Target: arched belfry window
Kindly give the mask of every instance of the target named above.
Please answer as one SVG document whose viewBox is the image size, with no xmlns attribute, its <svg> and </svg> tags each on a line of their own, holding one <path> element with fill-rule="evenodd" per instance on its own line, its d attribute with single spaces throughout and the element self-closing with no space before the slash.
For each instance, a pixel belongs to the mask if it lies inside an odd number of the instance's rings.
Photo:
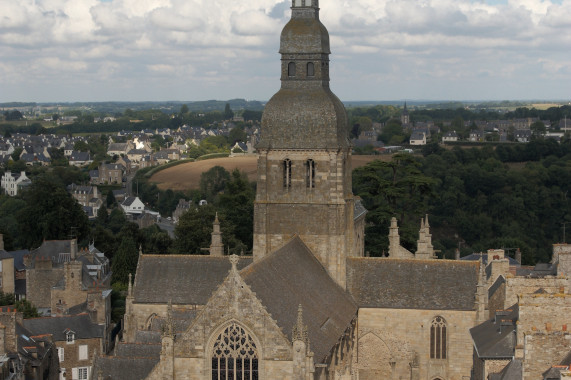
<svg viewBox="0 0 571 380">
<path fill-rule="evenodd" d="M 285 159 L 283 162 L 283 187 L 286 188 L 290 188 L 291 186 L 292 172 L 292 164 L 290 159 Z"/>
<path fill-rule="evenodd" d="M 289 62 L 288 67 L 288 76 L 292 77 L 296 75 L 296 66 L 295 62 Z"/>
<path fill-rule="evenodd" d="M 211 380 L 259 380 L 258 365 L 259 356 L 258 350 L 254 341 L 250 335 L 241 326 L 236 323 L 232 323 L 218 336 L 214 343 L 212 354 L 212 367 L 211 371 L 212 375 Z"/>
<path fill-rule="evenodd" d="M 315 186 L 315 162 L 311 159 L 310 159 L 306 161 L 306 187 L 310 188 L 314 188 Z"/>
<path fill-rule="evenodd" d="M 311 62 L 307 63 L 307 76 L 312 77 L 315 75 L 314 66 L 315 65 Z"/>
<path fill-rule="evenodd" d="M 447 359 L 447 329 L 446 322 L 443 317 L 437 316 L 432 320 L 430 330 L 430 359 Z"/>
</svg>

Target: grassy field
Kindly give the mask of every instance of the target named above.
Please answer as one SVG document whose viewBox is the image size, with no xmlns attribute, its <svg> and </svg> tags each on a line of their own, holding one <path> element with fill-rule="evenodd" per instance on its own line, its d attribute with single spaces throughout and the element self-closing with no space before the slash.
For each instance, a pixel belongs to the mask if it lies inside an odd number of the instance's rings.
<svg viewBox="0 0 571 380">
<path fill-rule="evenodd" d="M 256 181 L 257 171 L 257 157 L 253 156 L 244 156 L 240 157 L 231 157 L 192 162 L 172 167 L 158 172 L 151 177 L 149 181 L 157 184 L 158 187 L 163 190 L 170 189 L 183 191 L 189 189 L 195 189 L 199 187 L 200 175 L 215 166 L 223 166 L 226 170 L 231 171 L 237 168 L 247 174 L 248 178 L 252 181 Z M 379 156 L 352 156 L 352 163 L 353 169 L 364 165 L 371 161 L 378 159 L 386 161 L 390 161 L 392 155 L 383 155 Z"/>
</svg>

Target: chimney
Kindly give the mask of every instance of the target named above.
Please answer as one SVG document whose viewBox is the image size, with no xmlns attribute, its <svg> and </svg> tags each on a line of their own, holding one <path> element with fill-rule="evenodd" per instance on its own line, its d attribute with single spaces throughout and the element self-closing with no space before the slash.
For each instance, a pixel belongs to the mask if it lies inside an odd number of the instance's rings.
<svg viewBox="0 0 571 380">
<path fill-rule="evenodd" d="M 5 249 L 4 248 L 3 234 L 0 234 L 0 251 Z"/>
<path fill-rule="evenodd" d="M 77 239 L 75 238 L 71 240 L 70 245 L 70 251 L 71 259 L 72 261 L 76 259 L 77 253 Z"/>
<path fill-rule="evenodd" d="M 520 265 L 522 261 L 522 256 L 520 248 L 517 248 L 517 249 L 515 253 L 515 259 Z"/>
</svg>

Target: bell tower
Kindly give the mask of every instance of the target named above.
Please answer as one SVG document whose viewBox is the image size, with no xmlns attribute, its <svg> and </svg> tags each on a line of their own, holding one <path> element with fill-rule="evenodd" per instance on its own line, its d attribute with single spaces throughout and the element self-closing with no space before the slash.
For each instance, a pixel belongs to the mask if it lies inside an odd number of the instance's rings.
<svg viewBox="0 0 571 380">
<path fill-rule="evenodd" d="M 254 260 L 260 259 L 279 248 L 296 234 L 304 241 L 332 276 L 341 286 L 345 287 L 345 262 L 347 256 L 363 255 L 356 248 L 355 236 L 362 238 L 363 233 L 356 234 L 354 223 L 354 212 L 355 202 L 351 187 L 351 148 L 348 138 L 348 121 L 344 105 L 329 89 L 329 34 L 319 19 L 319 0 L 292 0 L 292 17 L 282 30 L 280 41 L 281 67 L 281 88 L 267 103 L 262 118 L 261 139 L 257 147 L 259 153 L 258 164 L 257 191 L 254 209 Z"/>
</svg>

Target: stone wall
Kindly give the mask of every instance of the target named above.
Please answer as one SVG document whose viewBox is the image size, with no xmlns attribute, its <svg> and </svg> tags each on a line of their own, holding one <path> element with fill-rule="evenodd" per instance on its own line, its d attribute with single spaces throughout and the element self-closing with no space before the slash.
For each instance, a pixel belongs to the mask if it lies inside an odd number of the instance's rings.
<svg viewBox="0 0 571 380">
<path fill-rule="evenodd" d="M 4 337 L 3 341 L 3 345 L 0 349 L 2 354 L 9 352 L 17 352 L 17 341 L 16 328 L 15 330 L 16 323 L 22 323 L 23 319 L 23 314 L 14 310 L 16 309 L 7 308 L 3 308 L 3 310 L 0 314 L 0 324 L 3 328 Z"/>
<path fill-rule="evenodd" d="M 518 302 L 518 296 L 524 294 L 532 294 L 540 289 L 549 294 L 569 293 L 566 279 L 560 276 L 556 277 L 552 276 L 548 276 L 543 278 L 538 278 L 518 277 L 506 276 L 506 292 L 504 308 L 508 308 Z"/>
<path fill-rule="evenodd" d="M 51 308 L 51 290 L 62 277 L 64 273 L 63 268 L 51 268 L 51 264 L 49 269 L 44 269 L 32 268 L 26 270 L 26 297 L 36 308 Z"/>
<path fill-rule="evenodd" d="M 65 303 L 67 309 L 83 303 L 87 300 L 87 292 L 82 289 L 82 263 L 78 261 L 73 261 L 71 262 L 65 262 L 63 270 L 64 280 L 64 284 L 62 288 L 54 288 L 51 292 L 51 306 L 52 312 L 54 312 L 58 303 Z"/>
<path fill-rule="evenodd" d="M 519 301 L 518 345 L 523 345 L 524 380 L 541 378 L 541 374 L 553 365 L 557 365 L 571 349 L 571 336 L 568 331 L 571 324 L 571 294 L 534 294 L 528 295 L 522 294 Z"/>
<path fill-rule="evenodd" d="M 72 379 L 72 368 L 87 367 L 90 373 L 96 355 L 100 355 L 102 352 L 102 343 L 100 338 L 93 338 L 91 339 L 75 339 L 74 342 L 69 343 L 65 341 L 59 341 L 55 342 L 57 349 L 56 354 L 59 355 L 58 351 L 63 348 L 63 354 L 64 360 L 59 362 L 59 367 L 65 370 L 67 375 L 66 378 Z M 79 359 L 79 354 L 80 346 L 87 346 L 87 358 L 82 360 Z"/>
<path fill-rule="evenodd" d="M 14 258 L 10 257 L 1 260 L 0 274 L 1 280 L 0 287 L 0 291 L 7 293 L 15 293 L 15 283 L 14 262 Z"/>
<path fill-rule="evenodd" d="M 384 379 L 397 378 L 409 379 L 411 375 L 411 363 L 417 359 L 420 379 L 431 379 L 438 377 L 449 380 L 462 380 L 471 375 L 473 344 L 468 330 L 475 325 L 476 311 L 419 310 L 385 309 L 368 309 L 360 308 L 358 318 L 358 338 L 356 360 L 354 364 L 354 369 L 368 378 Z M 441 316 L 446 320 L 447 332 L 447 359 L 430 359 L 430 330 L 431 322 L 437 316 Z"/>
</svg>

